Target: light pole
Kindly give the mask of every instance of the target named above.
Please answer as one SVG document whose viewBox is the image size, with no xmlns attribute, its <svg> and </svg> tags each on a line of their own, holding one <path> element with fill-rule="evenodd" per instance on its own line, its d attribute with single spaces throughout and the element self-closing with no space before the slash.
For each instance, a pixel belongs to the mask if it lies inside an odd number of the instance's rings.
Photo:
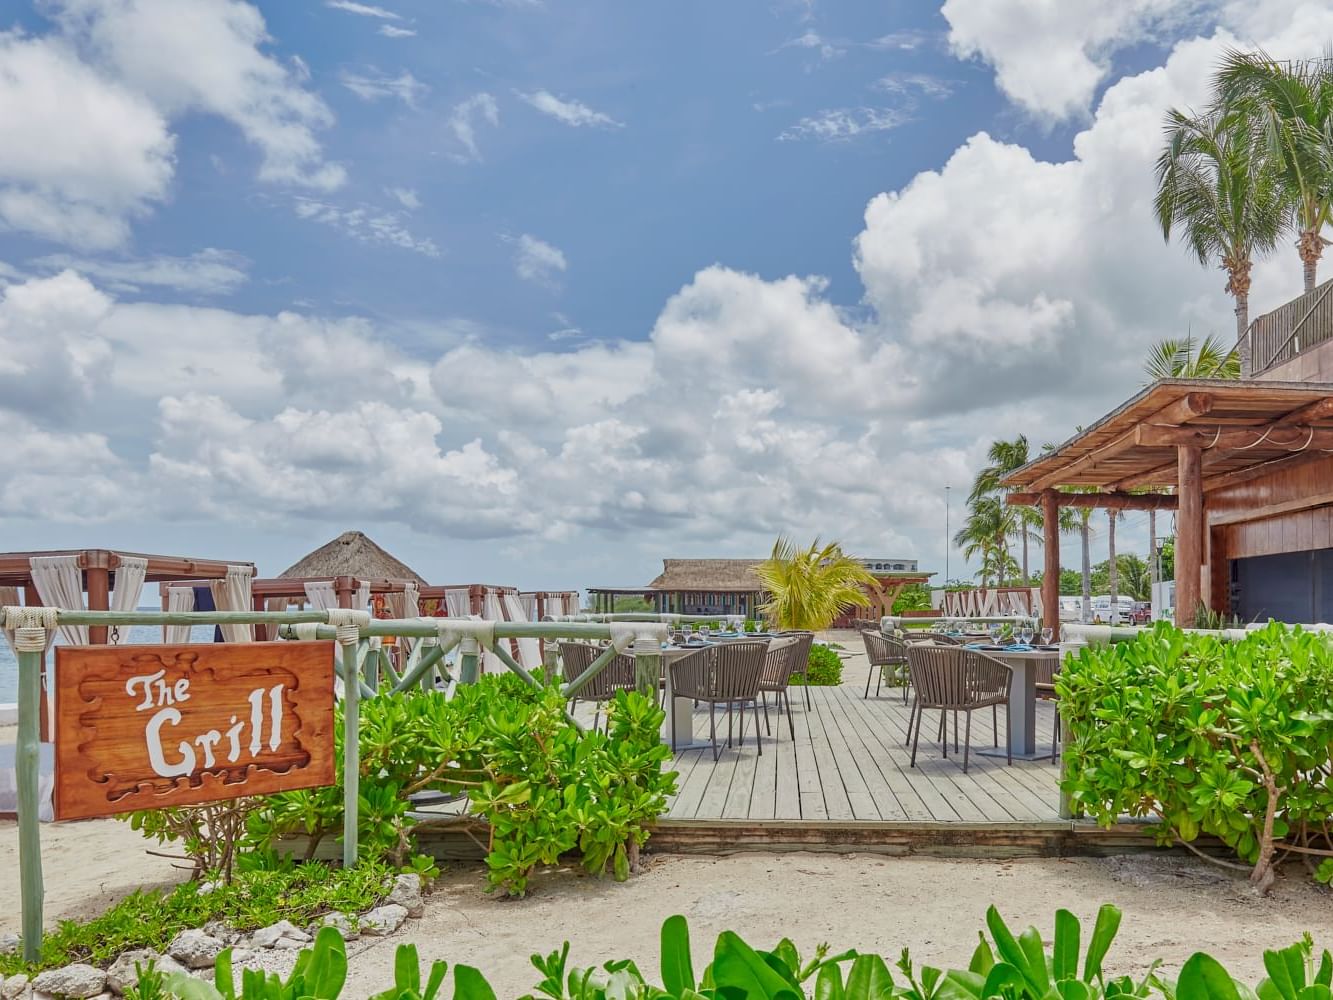
<svg viewBox="0 0 1333 1000">
<path fill-rule="evenodd" d="M 950 505 L 950 486 L 946 485 L 945 488 L 945 566 L 944 581 L 946 590 L 949 583 L 949 560 L 950 540 L 949 527 Z"/>
</svg>

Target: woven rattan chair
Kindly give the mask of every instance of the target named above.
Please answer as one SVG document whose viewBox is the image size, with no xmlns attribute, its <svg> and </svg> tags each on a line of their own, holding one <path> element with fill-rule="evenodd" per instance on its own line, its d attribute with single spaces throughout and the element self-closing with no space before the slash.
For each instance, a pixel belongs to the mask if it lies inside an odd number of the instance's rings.
<svg viewBox="0 0 1333 1000">
<path fill-rule="evenodd" d="M 1054 709 L 1054 723 L 1053 728 L 1051 762 L 1057 761 L 1060 752 L 1061 730 L 1061 721 L 1058 695 L 1055 689 L 1055 679 L 1060 669 L 1060 661 L 1042 660 L 1032 660 L 1031 666 L 1034 671 L 1036 695 L 1037 699 L 1052 702 Z"/>
<path fill-rule="evenodd" d="M 772 733 L 766 697 L 766 693 L 774 693 L 777 710 L 781 715 L 785 704 L 791 738 L 795 739 L 794 722 L 791 711 L 788 691 L 791 675 L 796 672 L 800 645 L 798 637 L 791 636 L 778 639 L 769 644 L 760 681 L 760 695 L 766 730 L 771 737 Z"/>
<path fill-rule="evenodd" d="M 727 708 L 728 733 L 727 746 L 731 747 L 733 735 L 732 716 L 734 708 L 740 711 L 740 733 L 738 743 L 743 746 L 746 705 L 756 712 L 768 643 L 760 642 L 738 641 L 708 647 L 699 654 L 683 657 L 670 664 L 673 695 L 673 712 L 677 698 L 689 698 L 709 704 L 711 742 L 715 761 L 720 757 L 720 749 L 717 742 L 715 713 L 717 705 L 722 704 Z M 762 741 L 756 714 L 756 742 L 762 756 Z"/>
<path fill-rule="evenodd" d="M 1006 705 L 1007 761 L 1012 766 L 1011 716 L 1008 710 L 1012 672 L 1006 664 L 976 651 L 958 647 L 915 645 L 908 648 L 909 673 L 917 696 L 914 704 L 915 730 L 912 734 L 911 767 L 915 764 L 921 728 L 926 710 L 937 709 L 941 712 L 939 729 L 944 757 L 948 758 L 948 737 L 946 725 L 948 713 L 954 712 L 954 739 L 957 752 L 957 712 L 967 713 L 964 741 L 964 774 L 968 770 L 970 751 L 970 732 L 972 712 L 985 707 L 992 707 L 998 745 L 997 709 L 1000 704 Z"/>
<path fill-rule="evenodd" d="M 810 652 L 814 641 L 814 632 L 799 630 L 789 630 L 778 633 L 779 638 L 793 637 L 797 638 L 797 650 L 793 655 L 794 664 L 793 673 L 798 674 L 803 674 L 807 671 Z M 807 709 L 811 708 L 810 686 L 806 676 L 807 683 L 803 685 L 805 705 Z"/>
<path fill-rule="evenodd" d="M 602 705 L 613 699 L 620 690 L 635 690 L 635 657 L 625 654 L 618 654 L 571 699 L 570 707 L 572 711 L 577 702 L 593 702 L 595 706 L 593 728 L 596 729 Z M 560 642 L 559 649 L 566 682 L 572 681 L 582 674 L 605 649 L 588 643 Z"/>
<path fill-rule="evenodd" d="M 879 696 L 885 668 L 890 668 L 903 680 L 903 702 L 907 703 L 908 689 L 911 680 L 907 670 L 906 644 L 895 637 L 885 636 L 876 629 L 866 629 L 861 633 L 870 667 L 863 697 L 868 698 L 871 678 L 877 675 L 875 695 Z"/>
</svg>

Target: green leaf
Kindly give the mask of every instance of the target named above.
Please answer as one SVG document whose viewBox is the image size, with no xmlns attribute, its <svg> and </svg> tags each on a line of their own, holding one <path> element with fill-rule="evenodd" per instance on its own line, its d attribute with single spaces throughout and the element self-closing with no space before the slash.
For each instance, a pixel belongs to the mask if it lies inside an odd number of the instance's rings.
<svg viewBox="0 0 1333 1000">
<path fill-rule="evenodd" d="M 346 981 L 347 963 L 344 939 L 339 931 L 332 927 L 325 926 L 320 928 L 316 936 L 312 956 L 306 968 L 308 994 L 316 1000 L 337 1000 Z"/>
<path fill-rule="evenodd" d="M 420 987 L 419 957 L 415 945 L 411 943 L 403 943 L 398 946 L 395 953 L 394 974 L 395 987 L 418 994 Z"/>
<path fill-rule="evenodd" d="M 218 993 L 227 1000 L 231 1000 L 235 996 L 232 966 L 232 949 L 229 947 L 222 950 L 215 961 L 215 974 L 214 985 Z"/>
<path fill-rule="evenodd" d="M 848 973 L 845 994 L 847 1000 L 874 1000 L 892 995 L 893 983 L 890 972 L 882 957 L 875 955 L 859 955 L 852 963 Z"/>
<path fill-rule="evenodd" d="M 1104 904 L 1099 910 L 1085 960 L 1082 979 L 1087 983 L 1102 977 L 1102 963 L 1117 933 L 1123 913 L 1112 904 Z"/>
<path fill-rule="evenodd" d="M 432 963 L 425 991 L 422 995 L 422 1000 L 434 1000 L 446 976 L 448 969 L 448 962 L 441 960 L 437 960 Z"/>
<path fill-rule="evenodd" d="M 679 996 L 685 989 L 694 990 L 696 986 L 691 957 L 687 918 L 681 915 L 672 915 L 665 920 L 661 929 L 661 973 L 663 985 L 667 992 Z"/>
<path fill-rule="evenodd" d="M 836 964 L 827 964 L 820 967 L 816 980 L 814 994 L 814 1000 L 844 1000 L 844 994 L 841 970 Z"/>
<path fill-rule="evenodd" d="M 183 972 L 175 972 L 164 977 L 163 984 L 164 990 L 180 1000 L 223 1000 L 223 996 L 212 984 Z"/>
<path fill-rule="evenodd" d="M 1078 974 L 1078 962 L 1080 946 L 1080 924 L 1076 916 L 1066 909 L 1057 909 L 1055 917 L 1055 929 L 1053 945 L 1052 972 L 1056 982 L 1075 979 Z"/>
<path fill-rule="evenodd" d="M 1294 944 L 1286 948 L 1266 950 L 1263 955 L 1264 966 L 1273 985 L 1284 1000 L 1295 1000 L 1298 993 L 1305 985 L 1304 954 L 1300 944 Z"/>
<path fill-rule="evenodd" d="M 718 937 L 712 967 L 712 976 L 717 989 L 729 997 L 747 998 L 751 1000 L 784 997 L 801 1000 L 800 994 L 753 949 L 731 931 L 724 931 Z"/>
<path fill-rule="evenodd" d="M 980 996 L 984 998 L 1003 996 L 1003 991 L 1007 988 L 1014 994 L 1018 996 L 1030 995 L 1025 977 L 1017 968 L 1006 962 L 999 962 L 992 967 L 986 978 Z"/>
<path fill-rule="evenodd" d="M 455 983 L 454 1000 L 496 1000 L 496 996 L 488 981 L 476 968 L 458 963 L 454 968 L 454 979 Z"/>
<path fill-rule="evenodd" d="M 1182 968 L 1176 987 L 1176 1000 L 1241 1000 L 1236 984 L 1221 964 L 1207 954 L 1199 952 L 1190 957 Z"/>
</svg>

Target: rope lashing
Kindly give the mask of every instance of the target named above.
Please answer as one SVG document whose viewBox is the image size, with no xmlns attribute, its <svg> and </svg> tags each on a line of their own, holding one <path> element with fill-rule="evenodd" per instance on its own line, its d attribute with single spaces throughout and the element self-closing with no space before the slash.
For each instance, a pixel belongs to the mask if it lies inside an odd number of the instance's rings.
<svg viewBox="0 0 1333 1000">
<path fill-rule="evenodd" d="M 328 608 L 326 612 L 328 624 L 335 627 L 337 631 L 336 636 L 337 642 L 343 645 L 353 645 L 359 641 L 361 629 L 368 627 L 371 621 L 371 616 L 368 611 L 352 609 L 334 608 Z"/>
<path fill-rule="evenodd" d="M 481 648 L 493 649 L 495 644 L 494 628 L 495 622 L 472 619 L 433 619 L 440 642 L 444 643 L 454 636 L 460 637 L 460 650 L 465 653 L 476 652 L 470 645 L 476 642 Z"/>
<path fill-rule="evenodd" d="M 315 641 L 318 637 L 318 629 L 321 627 L 319 623 L 298 623 L 285 627 L 291 630 L 297 640 L 302 641 Z"/>
<path fill-rule="evenodd" d="M 632 645 L 638 634 L 639 628 L 637 623 L 629 622 L 613 622 L 609 623 L 611 645 L 615 647 L 618 652 L 623 652 Z"/>
<path fill-rule="evenodd" d="M 7 606 L 3 608 L 3 627 L 14 634 L 14 647 L 17 652 L 44 652 L 47 647 L 50 633 L 57 628 L 59 608 L 50 607 L 29 607 Z"/>
</svg>

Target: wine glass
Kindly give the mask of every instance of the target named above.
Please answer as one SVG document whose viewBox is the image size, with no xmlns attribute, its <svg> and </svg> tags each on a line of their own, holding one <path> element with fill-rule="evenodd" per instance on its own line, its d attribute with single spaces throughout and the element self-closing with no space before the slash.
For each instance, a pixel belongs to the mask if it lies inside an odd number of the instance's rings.
<svg viewBox="0 0 1333 1000">
<path fill-rule="evenodd" d="M 1000 635 L 1001 629 L 1000 623 L 991 621 L 987 626 L 987 630 L 991 640 L 992 644 L 997 644 Z"/>
<path fill-rule="evenodd" d="M 1044 645 L 1051 645 L 1054 637 L 1054 630 L 1048 627 L 1041 630 L 1041 637 Z"/>
<path fill-rule="evenodd" d="M 1033 625 L 1029 620 L 1025 620 L 1021 623 L 1018 635 L 1019 639 L 1022 644 L 1030 646 L 1034 635 Z"/>
</svg>

